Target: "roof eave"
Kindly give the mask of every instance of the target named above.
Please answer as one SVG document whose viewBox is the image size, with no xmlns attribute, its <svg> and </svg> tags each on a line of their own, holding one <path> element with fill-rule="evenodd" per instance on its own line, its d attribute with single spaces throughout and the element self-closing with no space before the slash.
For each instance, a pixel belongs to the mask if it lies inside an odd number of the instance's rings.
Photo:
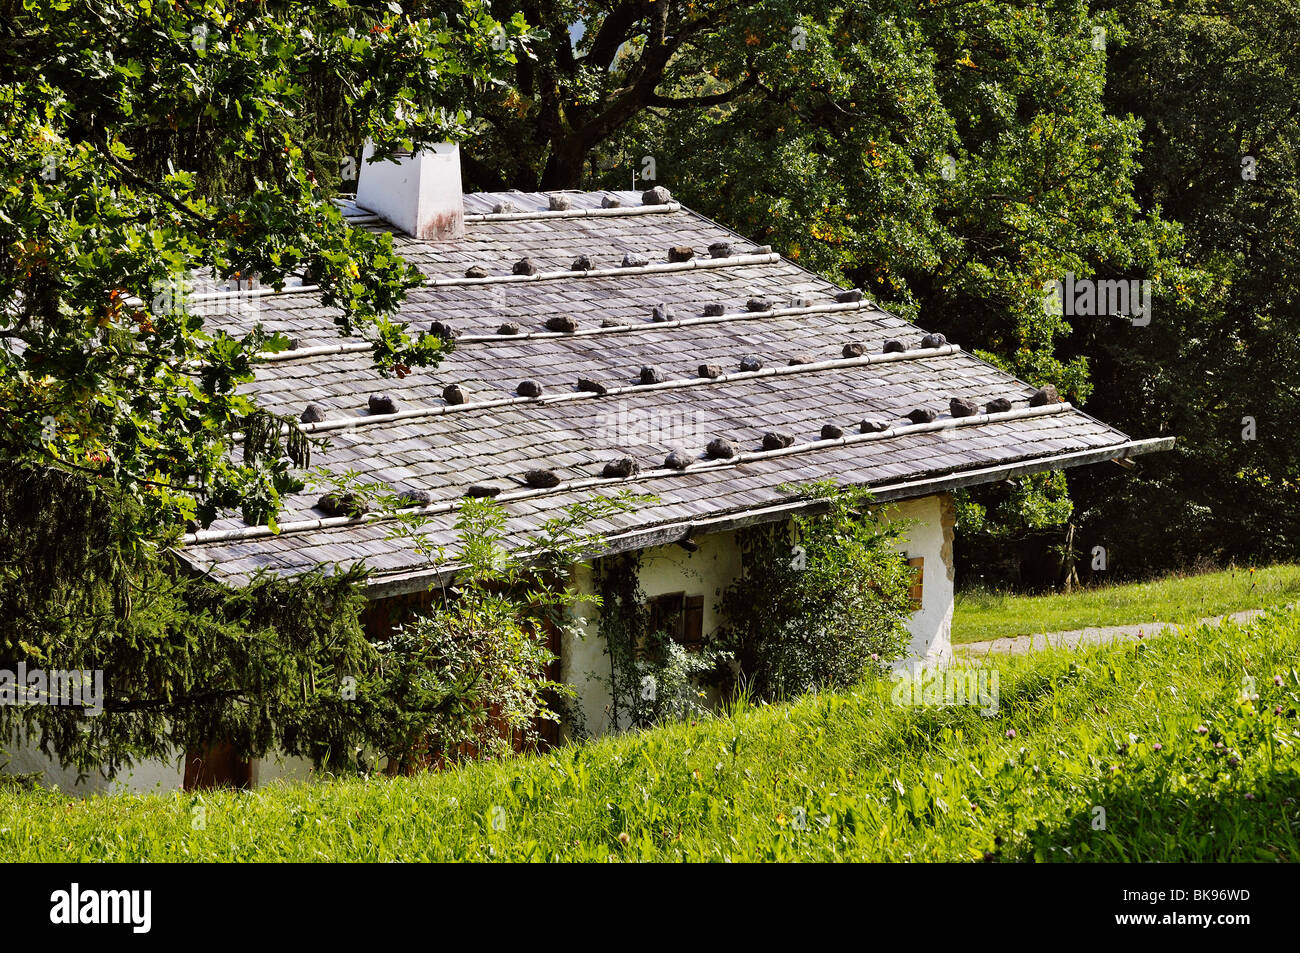
<svg viewBox="0 0 1300 953">
<path fill-rule="evenodd" d="M 1118 461 L 1171 449 L 1175 443 L 1174 436 L 1130 441 L 1098 449 L 1049 455 L 971 470 L 958 471 L 938 476 L 869 487 L 876 502 L 897 502 L 1005 480 L 1019 476 L 1110 461 Z M 820 505 L 818 500 L 801 498 L 770 506 L 700 519 L 661 524 L 607 537 L 599 556 L 609 556 L 629 551 L 674 543 L 694 536 L 728 531 L 785 519 L 793 514 Z M 365 589 L 367 597 L 372 600 L 419 591 L 453 576 L 462 567 L 449 565 L 443 567 L 371 575 Z"/>
</svg>

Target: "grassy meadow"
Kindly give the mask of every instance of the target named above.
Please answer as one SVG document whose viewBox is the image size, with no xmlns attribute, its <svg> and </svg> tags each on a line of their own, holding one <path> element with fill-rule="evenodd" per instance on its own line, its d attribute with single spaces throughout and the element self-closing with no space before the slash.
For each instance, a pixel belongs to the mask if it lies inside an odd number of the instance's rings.
<svg viewBox="0 0 1300 953">
<path fill-rule="evenodd" d="M 0 853 L 11 861 L 320 861 L 556 860 L 1153 861 L 1300 861 L 1300 613 L 1278 611 L 1244 628 L 1230 624 L 1069 654 L 1055 651 L 996 661 L 997 713 L 970 706 L 896 705 L 897 684 L 884 676 L 868 679 L 852 692 L 816 695 L 775 706 L 738 705 L 716 717 L 566 747 L 535 756 L 400 779 L 347 779 L 238 791 L 77 799 L 45 790 L 0 787 Z"/>
</svg>

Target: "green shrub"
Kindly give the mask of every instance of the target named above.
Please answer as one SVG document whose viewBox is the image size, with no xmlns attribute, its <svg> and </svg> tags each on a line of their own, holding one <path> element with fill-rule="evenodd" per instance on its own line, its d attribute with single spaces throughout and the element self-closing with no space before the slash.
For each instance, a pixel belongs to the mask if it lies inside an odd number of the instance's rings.
<svg viewBox="0 0 1300 953">
<path fill-rule="evenodd" d="M 550 667 L 558 658 L 549 647 L 549 631 L 575 632 L 578 624 L 566 611 L 574 599 L 571 566 L 595 551 L 600 542 L 585 529 L 593 520 L 631 508 L 637 498 L 627 495 L 583 501 L 565 507 L 538 527 L 531 552 L 507 549 L 505 509 L 491 499 L 466 499 L 460 504 L 455 525 L 459 537 L 453 557 L 430 542 L 424 514 L 400 511 L 401 499 L 381 494 L 376 500 L 394 518 L 389 535 L 406 542 L 433 567 L 455 571 L 433 586 L 430 609 L 418 612 L 377 648 L 379 661 L 357 697 L 371 718 L 371 742 L 393 770 L 404 771 L 469 758 L 493 758 L 533 748 L 540 738 L 539 723 L 558 720 L 575 694 L 572 688 L 551 678 Z"/>
<path fill-rule="evenodd" d="M 870 666 L 900 658 L 909 642 L 906 623 L 913 609 L 909 596 L 912 573 L 897 545 L 906 524 L 889 522 L 871 503 L 869 492 L 823 483 L 804 488 L 805 493 L 824 504 L 820 512 L 793 517 L 792 524 L 769 524 L 741 530 L 737 535 L 742 555 L 742 574 L 724 593 L 720 605 L 727 623 L 719 634 L 719 644 L 737 658 L 741 680 L 758 699 L 790 698 L 818 688 L 844 688 L 856 682 Z"/>
</svg>

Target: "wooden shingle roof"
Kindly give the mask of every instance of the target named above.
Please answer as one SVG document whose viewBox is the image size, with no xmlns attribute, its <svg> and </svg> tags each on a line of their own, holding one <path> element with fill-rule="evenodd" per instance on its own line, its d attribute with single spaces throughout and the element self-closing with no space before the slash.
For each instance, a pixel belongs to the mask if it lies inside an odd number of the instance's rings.
<svg viewBox="0 0 1300 953">
<path fill-rule="evenodd" d="M 615 552 L 777 516 L 801 504 L 780 487 L 826 479 L 871 486 L 881 500 L 916 496 L 1027 472 L 1124 457 L 1169 447 L 1173 440 L 1136 441 L 1064 403 L 1029 407 L 1035 389 L 951 344 L 922 343 L 926 332 L 675 203 L 644 207 L 639 192 L 569 193 L 571 210 L 551 213 L 544 193 L 467 194 L 465 240 L 434 244 L 395 234 L 396 248 L 430 280 L 410 295 L 400 317 L 421 330 L 438 320 L 456 330 L 456 347 L 438 367 L 397 380 L 379 377 L 363 342 L 339 338 L 328 310 L 310 289 L 261 297 L 255 310 L 214 322 L 239 332 L 255 321 L 293 337 L 296 349 L 267 359 L 249 389 L 266 409 L 298 416 L 311 402 L 325 418 L 306 427 L 331 443 L 315 462 L 400 489 L 428 492 L 429 535 L 438 543 L 454 545 L 455 507 L 472 483 L 499 487 L 513 545 L 527 546 L 528 535 L 560 507 L 587 497 L 630 489 L 659 498 L 597 526 Z M 429 569 L 374 517 L 336 518 L 315 508 L 320 488 L 287 500 L 278 536 L 230 517 L 186 538 L 183 554 L 194 566 L 235 584 L 262 569 L 294 574 L 320 564 L 366 561 L 376 594 L 420 586 Z M 602 477 L 603 465 L 622 456 L 637 460 L 641 474 L 625 479 Z M 530 469 L 552 469 L 562 481 L 551 489 L 529 488 L 522 477 Z M 717 437 L 732 441 L 738 456 L 708 459 L 705 446 Z M 948 410 L 951 398 L 972 399 L 982 413 L 957 419 Z M 368 398 L 382 393 L 394 400 L 393 412 L 373 413 Z M 662 466 L 674 449 L 693 461 L 684 471 Z M 388 227 L 354 206 L 344 206 L 366 228 Z M 915 424 L 905 416 L 919 407 L 937 412 L 934 422 Z M 766 433 L 782 434 L 791 446 L 763 450 Z M 575 319 L 576 330 L 547 329 L 557 316 Z M 538 397 L 518 396 L 524 379 L 542 386 Z M 669 248 L 693 248 L 689 261 L 671 262 Z M 987 402 L 1009 399 L 1010 411 L 983 413 Z M 534 274 L 513 275 L 513 265 L 531 258 Z M 461 388 L 463 403 L 443 398 L 449 384 Z M 573 272 L 574 259 L 586 255 L 592 269 Z M 494 215 L 504 201 L 519 211 Z M 476 265 L 488 278 L 464 277 Z M 612 195 L 621 207 L 601 207 Z"/>
</svg>

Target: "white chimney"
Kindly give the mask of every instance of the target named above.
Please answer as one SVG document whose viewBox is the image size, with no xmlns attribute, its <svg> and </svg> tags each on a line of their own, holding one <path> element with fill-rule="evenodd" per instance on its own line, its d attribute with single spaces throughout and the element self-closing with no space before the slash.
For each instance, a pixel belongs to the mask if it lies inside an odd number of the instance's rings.
<svg viewBox="0 0 1300 953">
<path fill-rule="evenodd" d="M 464 215 L 459 146 L 453 143 L 440 143 L 414 154 L 399 154 L 397 161 L 369 162 L 374 151 L 372 143 L 366 142 L 358 177 L 356 205 L 382 217 L 399 229 L 419 239 L 432 240 L 450 240 L 464 237 Z"/>
</svg>

